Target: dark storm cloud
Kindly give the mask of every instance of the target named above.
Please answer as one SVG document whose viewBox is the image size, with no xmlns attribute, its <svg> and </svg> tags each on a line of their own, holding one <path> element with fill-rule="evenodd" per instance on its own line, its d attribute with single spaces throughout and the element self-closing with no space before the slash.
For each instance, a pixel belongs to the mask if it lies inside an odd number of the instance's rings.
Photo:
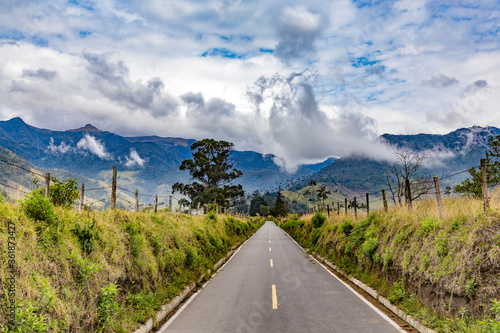
<svg viewBox="0 0 500 333">
<path fill-rule="evenodd" d="M 145 110 L 155 117 L 165 116 L 177 110 L 178 105 L 174 98 L 163 91 L 165 86 L 162 80 L 158 78 L 153 78 L 145 82 L 138 80 L 134 82 L 129 78 L 129 70 L 123 61 L 118 61 L 114 62 L 109 59 L 111 55 L 105 54 L 83 53 L 83 57 L 87 62 L 87 69 L 93 77 L 92 81 L 96 89 L 109 99 L 125 105 L 131 110 L 140 109 Z"/>
<path fill-rule="evenodd" d="M 286 62 L 304 57 L 315 53 L 315 49 L 314 44 L 316 39 L 320 34 L 322 25 L 320 15 L 309 12 L 305 7 L 300 6 L 293 8 L 285 7 L 277 28 L 278 37 L 279 41 L 275 49 L 275 56 Z"/>
<path fill-rule="evenodd" d="M 57 76 L 57 71 L 52 71 L 41 68 L 37 70 L 25 69 L 23 69 L 22 73 L 22 77 L 25 78 L 40 78 L 49 81 L 53 79 Z"/>
<path fill-rule="evenodd" d="M 203 123 L 206 124 L 206 119 L 216 120 L 222 117 L 231 117 L 235 115 L 236 108 L 234 104 L 228 102 L 220 98 L 212 98 L 206 102 L 205 101 L 203 95 L 200 93 L 196 93 L 190 92 L 185 94 L 180 97 L 183 102 L 187 105 L 187 115 L 194 118 L 202 117 L 199 119 L 203 119 Z"/>
</svg>

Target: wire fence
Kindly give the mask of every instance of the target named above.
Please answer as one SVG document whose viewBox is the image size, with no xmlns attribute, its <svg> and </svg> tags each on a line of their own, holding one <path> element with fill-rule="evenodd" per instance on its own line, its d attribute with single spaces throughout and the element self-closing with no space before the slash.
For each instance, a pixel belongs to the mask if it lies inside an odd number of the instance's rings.
<svg viewBox="0 0 500 333">
<path fill-rule="evenodd" d="M 344 208 L 344 212 L 353 211 L 356 216 L 359 211 L 369 213 L 370 208 L 381 208 L 381 203 L 386 210 L 390 206 L 399 206 L 406 204 L 411 212 L 412 204 L 416 199 L 450 194 L 450 190 L 437 190 L 439 187 L 439 182 L 459 175 L 481 167 L 482 166 L 475 166 L 455 173 L 430 180 L 413 181 L 408 183 L 402 191 L 399 183 L 397 188 L 391 187 L 383 188 L 373 192 L 364 194 L 365 199 L 361 197 L 344 197 L 344 202 L 338 201 L 336 205 L 332 201 L 331 210 L 333 214 L 336 211 L 340 215 L 340 208 Z M 105 191 L 106 193 L 99 198 L 81 196 L 81 199 L 75 201 L 81 211 L 86 207 L 103 210 L 108 207 L 112 209 L 116 208 L 116 200 L 119 200 L 121 204 L 117 208 L 133 210 L 137 211 L 141 209 L 154 209 L 155 213 L 159 207 L 167 206 L 167 203 L 162 202 L 158 202 L 158 198 L 169 198 L 168 207 L 169 211 L 182 210 L 182 205 L 180 199 L 172 195 L 163 195 L 139 193 L 137 189 L 133 191 L 122 186 L 116 185 L 116 169 L 114 169 L 115 178 L 114 185 L 84 189 L 84 192 Z M 0 158 L 0 162 L 11 166 L 25 173 L 44 179 L 50 183 L 50 174 L 43 174 L 33 170 L 25 166 Z M 30 185 L 21 187 L 17 184 L 9 184 L 5 182 L 0 182 L 0 186 L 23 195 L 28 195 L 36 184 L 33 180 Z M 330 205 L 325 203 L 305 209 L 302 214 L 310 214 L 320 210 L 322 211 L 327 210 L 330 214 Z M 418 188 L 424 186 L 416 198 L 411 195 L 411 188 Z M 485 208 L 492 198 L 486 197 Z M 388 192 L 392 201 L 387 200 Z M 139 198 L 149 198 L 148 199 L 139 201 Z M 50 187 L 46 183 L 46 188 Z M 121 191 L 121 195 L 116 194 Z M 375 198 L 370 199 L 373 195 Z M 199 206 L 196 212 L 198 213 Z"/>
<path fill-rule="evenodd" d="M 80 196 L 80 198 L 74 201 L 74 207 L 82 210 L 86 208 L 97 209 L 101 210 L 113 206 L 113 200 L 116 208 L 122 209 L 137 210 L 152 207 L 156 211 L 159 205 L 167 207 L 169 211 L 181 210 L 182 206 L 180 203 L 180 199 L 171 194 L 167 195 L 163 195 L 139 193 L 137 189 L 133 191 L 122 186 L 115 185 L 115 189 L 113 192 L 113 185 L 90 188 L 86 188 L 82 187 L 83 193 L 105 191 L 96 199 L 97 193 L 93 197 L 87 196 Z M 35 176 L 38 181 L 34 181 L 31 177 L 29 184 L 19 186 L 19 183 L 27 182 L 29 177 L 22 181 L 15 182 L 11 181 L 0 181 L 0 186 L 16 194 L 17 199 L 20 199 L 26 195 L 30 194 L 32 190 L 38 189 L 38 182 L 45 179 L 47 191 L 50 191 L 50 173 L 43 174 L 19 163 L 16 163 L 0 158 L 0 163 L 3 163 L 20 171 L 27 175 Z M 164 202 L 158 203 L 158 198 L 168 198 L 168 204 Z M 116 206 L 116 200 L 120 201 L 121 205 Z M 129 195 L 129 194 L 134 194 L 135 200 Z M 122 195 L 116 195 L 117 192 Z M 139 198 L 142 198 L 139 203 Z"/>
<path fill-rule="evenodd" d="M 340 215 L 342 207 L 345 214 L 354 213 L 356 219 L 357 214 L 363 212 L 367 214 L 372 210 L 382 208 L 386 210 L 391 206 L 393 207 L 406 205 L 411 213 L 413 207 L 413 203 L 418 200 L 436 196 L 441 218 L 442 212 L 442 195 L 451 195 L 451 187 L 444 190 L 440 190 L 440 182 L 465 173 L 471 170 L 480 168 L 483 181 L 482 185 L 484 205 L 485 209 L 489 207 L 489 202 L 494 199 L 500 202 L 500 197 L 491 196 L 488 191 L 487 184 L 486 170 L 488 166 L 483 158 L 481 166 L 474 166 L 469 168 L 440 178 L 434 176 L 432 180 L 427 179 L 416 181 L 408 181 L 402 187 L 402 181 L 391 187 L 383 188 L 360 197 L 344 197 L 342 201 L 332 201 L 330 208 L 330 203 L 317 205 L 305 209 L 302 214 L 313 214 L 317 211 L 326 212 L 330 215 L 330 211 L 334 214 Z M 412 189 L 418 189 L 418 194 L 412 193 Z M 389 193 L 390 197 L 386 197 Z"/>
</svg>

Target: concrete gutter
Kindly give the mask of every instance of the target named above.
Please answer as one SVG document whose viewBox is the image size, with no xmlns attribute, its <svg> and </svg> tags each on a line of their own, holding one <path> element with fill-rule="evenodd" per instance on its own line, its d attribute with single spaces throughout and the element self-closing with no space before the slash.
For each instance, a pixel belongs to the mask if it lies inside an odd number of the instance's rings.
<svg viewBox="0 0 500 333">
<path fill-rule="evenodd" d="M 380 295 L 378 291 L 370 287 L 364 283 L 340 270 L 337 266 L 326 260 L 321 256 L 314 252 L 312 252 L 313 256 L 317 258 L 318 260 L 332 269 L 372 296 L 373 298 L 377 300 L 393 313 L 413 327 L 420 332 L 425 333 L 436 333 L 436 331 L 428 328 L 421 323 L 416 319 L 411 316 L 404 313 L 403 311 L 392 304 L 384 297 Z"/>
</svg>

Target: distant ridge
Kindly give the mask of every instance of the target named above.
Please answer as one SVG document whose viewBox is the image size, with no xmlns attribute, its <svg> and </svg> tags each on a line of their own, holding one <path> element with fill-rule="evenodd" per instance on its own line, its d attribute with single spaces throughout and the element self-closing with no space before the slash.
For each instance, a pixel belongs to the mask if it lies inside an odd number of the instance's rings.
<svg viewBox="0 0 500 333">
<path fill-rule="evenodd" d="M 94 126 L 90 124 L 88 124 L 83 127 L 76 129 L 67 130 L 66 132 L 103 132 Z"/>
</svg>

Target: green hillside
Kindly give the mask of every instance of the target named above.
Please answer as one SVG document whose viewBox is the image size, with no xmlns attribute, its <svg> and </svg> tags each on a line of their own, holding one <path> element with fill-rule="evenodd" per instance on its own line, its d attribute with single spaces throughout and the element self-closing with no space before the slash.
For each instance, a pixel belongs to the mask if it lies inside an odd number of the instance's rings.
<svg viewBox="0 0 500 333">
<path fill-rule="evenodd" d="M 0 270 L 1 293 L 0 302 L 4 305 L 10 302 L 7 290 L 8 286 L 14 285 L 17 324 L 15 330 L 9 330 L 7 323 L 8 314 L 6 306 L 0 307 L 0 332 L 132 332 L 154 314 L 164 304 L 170 300 L 186 286 L 194 282 L 226 254 L 232 246 L 242 242 L 256 230 L 261 223 L 238 219 L 228 216 L 211 214 L 193 217 L 185 215 L 162 212 L 152 214 L 147 212 L 133 213 L 122 211 L 86 212 L 82 215 L 76 211 L 56 208 L 54 218 L 37 221 L 27 215 L 18 204 L 0 203 L 0 250 L 4 259 L 9 254 L 16 262 L 17 271 L 14 282 L 5 283 L 10 276 L 7 269 Z M 14 237 L 16 247 L 8 247 L 8 237 Z"/>
</svg>

